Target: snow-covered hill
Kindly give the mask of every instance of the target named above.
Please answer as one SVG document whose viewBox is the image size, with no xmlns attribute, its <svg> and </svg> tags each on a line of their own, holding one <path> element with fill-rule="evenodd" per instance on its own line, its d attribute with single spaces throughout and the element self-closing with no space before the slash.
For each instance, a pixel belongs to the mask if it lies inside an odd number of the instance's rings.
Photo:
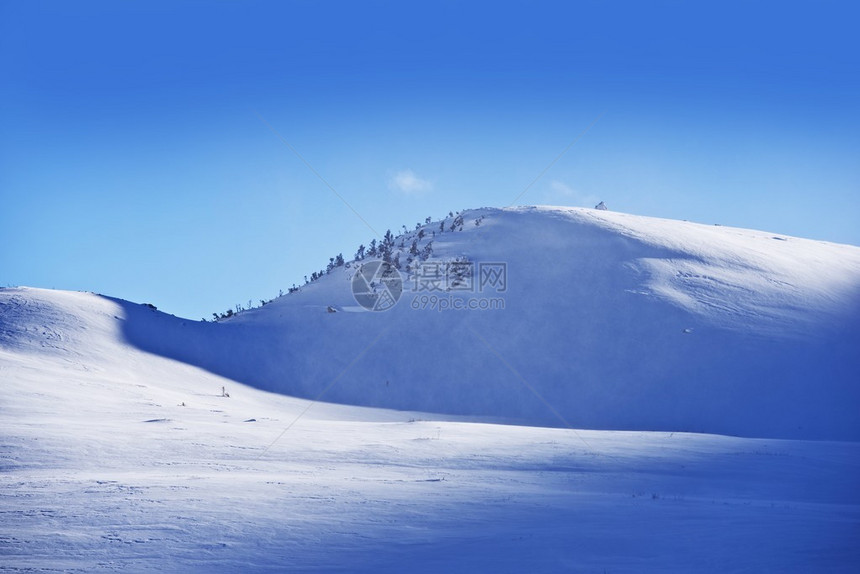
<svg viewBox="0 0 860 574">
<path fill-rule="evenodd" d="M 475 284 L 472 290 L 436 291 L 424 269 L 405 275 L 405 290 L 398 303 L 386 312 L 363 312 L 353 297 L 350 283 L 360 263 L 352 262 L 265 306 L 217 323 L 190 322 L 117 300 L 124 308 L 123 336 L 135 346 L 269 391 L 348 404 L 495 418 L 520 423 L 578 428 L 709 432 L 742 436 L 851 440 L 860 440 L 860 383 L 860 248 L 761 232 L 584 209 L 540 207 L 465 211 L 459 227 L 453 218 L 431 222 L 394 240 L 404 268 L 413 240 L 420 251 L 432 241 L 430 264 L 466 258 L 474 265 Z M 503 270 L 505 283 L 481 280 L 481 268 Z M 456 304 L 477 310 L 453 310 Z"/>
<path fill-rule="evenodd" d="M 433 291 L 426 267 L 412 267 L 399 302 L 386 312 L 363 311 L 350 288 L 361 262 L 350 262 L 288 296 L 216 324 L 167 316 L 146 305 L 90 294 L 22 288 L 0 290 L 0 571 L 265 572 L 625 572 L 858 571 L 860 522 L 857 359 L 860 249 L 758 232 L 577 209 L 523 208 L 464 212 L 461 225 L 435 221 L 393 241 L 404 267 L 414 240 L 419 254 L 433 241 L 428 267 L 457 259 L 474 264 L 476 286 Z M 393 410 L 308 401 L 304 397 L 403 410 Z M 470 303 L 485 310 L 438 310 Z M 749 438 L 672 431 L 735 434 Z"/>
<path fill-rule="evenodd" d="M 184 334 L 190 351 L 212 333 L 243 333 L 259 342 L 267 329 L 282 329 L 274 314 L 242 314 L 233 324 L 201 325 L 164 316 L 149 308 L 91 294 L 7 288 L 0 293 L 0 571 L 7 572 L 483 572 L 856 572 L 860 561 L 857 538 L 860 527 L 860 443 L 741 438 L 687 433 L 596 431 L 489 424 L 425 414 L 316 403 L 258 390 L 177 360 L 146 353 L 126 340 L 131 326 L 136 337 L 161 337 L 164 328 Z M 339 292 L 335 281 L 321 282 L 272 308 L 323 321 L 386 316 L 372 313 L 327 313 L 292 301 L 329 300 Z M 463 385 L 513 385 L 512 381 L 467 380 L 461 372 L 450 377 Z M 415 350 L 416 370 L 443 371 Z M 409 339 L 394 346 L 406 358 Z M 334 385 L 355 383 L 345 373 Z M 496 343 L 504 333 L 482 333 Z"/>
</svg>

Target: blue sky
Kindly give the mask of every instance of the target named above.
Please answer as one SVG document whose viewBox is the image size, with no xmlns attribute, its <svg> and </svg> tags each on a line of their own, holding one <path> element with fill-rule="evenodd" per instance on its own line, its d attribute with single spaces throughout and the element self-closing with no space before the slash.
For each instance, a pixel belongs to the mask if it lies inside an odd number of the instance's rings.
<svg viewBox="0 0 860 574">
<path fill-rule="evenodd" d="M 238 304 L 275 296 L 341 252 L 348 256 L 374 234 L 269 128 L 294 148 L 379 233 L 464 208 L 509 205 L 573 140 L 578 140 L 516 203 L 593 206 L 600 199 L 618 211 L 754 228 L 860 245 L 860 46 L 855 27 L 860 11 L 847 2 L 651 2 L 480 3 L 438 2 L 32 2 L 0 2 L 0 281 L 4 284 L 94 291 L 157 305 L 161 310 L 196 319 Z"/>
</svg>

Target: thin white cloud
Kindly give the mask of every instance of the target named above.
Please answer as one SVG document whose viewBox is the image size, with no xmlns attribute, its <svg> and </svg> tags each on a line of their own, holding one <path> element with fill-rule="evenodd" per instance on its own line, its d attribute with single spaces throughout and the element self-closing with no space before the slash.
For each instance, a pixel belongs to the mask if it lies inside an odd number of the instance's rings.
<svg viewBox="0 0 860 574">
<path fill-rule="evenodd" d="M 390 175 L 388 183 L 389 188 L 395 191 L 408 195 L 421 195 L 429 192 L 434 188 L 430 181 L 420 178 L 410 169 L 398 171 Z"/>
<path fill-rule="evenodd" d="M 570 197 L 577 195 L 574 189 L 564 183 L 557 180 L 553 180 L 550 184 L 550 190 L 556 195 Z"/>
<path fill-rule="evenodd" d="M 584 193 L 558 180 L 554 180 L 550 182 L 548 193 L 546 193 L 547 203 L 558 203 L 566 205 L 589 207 L 593 207 L 601 200 L 596 195 Z"/>
</svg>

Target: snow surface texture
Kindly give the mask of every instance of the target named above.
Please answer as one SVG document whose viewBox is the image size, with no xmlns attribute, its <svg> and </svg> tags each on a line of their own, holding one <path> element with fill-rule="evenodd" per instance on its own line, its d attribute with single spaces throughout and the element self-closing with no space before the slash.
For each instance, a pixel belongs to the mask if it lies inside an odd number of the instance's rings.
<svg viewBox="0 0 860 574">
<path fill-rule="evenodd" d="M 860 440 L 860 376 L 860 248 L 758 232 L 585 209 L 540 207 L 464 211 L 462 230 L 439 232 L 439 221 L 428 224 L 418 248 L 433 240 L 433 262 L 465 256 L 475 263 L 502 262 L 507 268 L 507 290 L 502 293 L 435 292 L 438 299 L 502 298 L 504 310 L 468 311 L 413 309 L 429 292 L 405 292 L 394 309 L 384 312 L 326 312 L 329 306 L 348 311 L 358 309 L 349 286 L 357 264 L 342 268 L 272 303 L 217 324 L 189 322 L 121 301 L 128 318 L 123 324 L 124 338 L 138 347 L 265 390 L 347 404 L 493 418 L 526 424 L 597 429 L 688 431 L 755 437 Z M 418 230 L 403 238 L 407 251 Z"/>
<path fill-rule="evenodd" d="M 128 321 L 159 316 L 145 307 L 122 304 L 91 294 L 14 289 L 0 291 L 0 421 L 0 571 L 145 572 L 856 572 L 860 562 L 860 490 L 860 447 L 859 443 L 738 438 L 678 433 L 587 431 L 462 422 L 446 417 L 316 403 L 260 391 L 183 363 L 143 352 L 123 340 Z"/>
</svg>

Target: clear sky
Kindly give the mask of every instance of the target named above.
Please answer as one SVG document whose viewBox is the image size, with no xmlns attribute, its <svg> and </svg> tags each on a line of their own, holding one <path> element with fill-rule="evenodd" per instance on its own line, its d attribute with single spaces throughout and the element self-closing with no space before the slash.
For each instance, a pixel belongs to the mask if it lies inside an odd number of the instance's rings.
<svg viewBox="0 0 860 574">
<path fill-rule="evenodd" d="M 590 206 L 603 199 L 612 210 L 752 228 L 860 245 L 860 10 L 853 2 L 387 2 L 9 2 L 0 0 L 0 283 L 92 291 L 157 305 L 161 310 L 196 319 L 238 304 L 275 296 L 341 252 L 348 256 L 378 233 L 465 208 L 525 204 Z M 335 191 L 322 182 L 288 146 L 292 146 Z"/>
</svg>

